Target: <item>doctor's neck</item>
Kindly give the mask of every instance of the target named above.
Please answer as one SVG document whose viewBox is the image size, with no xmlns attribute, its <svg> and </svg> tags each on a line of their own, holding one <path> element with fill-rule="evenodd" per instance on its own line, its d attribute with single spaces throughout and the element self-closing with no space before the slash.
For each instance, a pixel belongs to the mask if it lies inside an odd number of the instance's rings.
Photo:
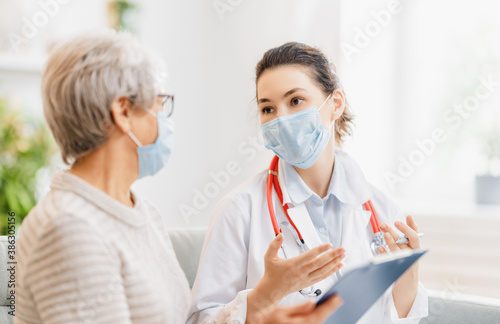
<svg viewBox="0 0 500 324">
<path fill-rule="evenodd" d="M 334 168 L 335 156 L 335 142 L 333 136 L 324 150 L 313 165 L 313 166 L 307 169 L 301 169 L 294 166 L 294 168 L 307 186 L 322 199 L 327 195 Z"/>
</svg>

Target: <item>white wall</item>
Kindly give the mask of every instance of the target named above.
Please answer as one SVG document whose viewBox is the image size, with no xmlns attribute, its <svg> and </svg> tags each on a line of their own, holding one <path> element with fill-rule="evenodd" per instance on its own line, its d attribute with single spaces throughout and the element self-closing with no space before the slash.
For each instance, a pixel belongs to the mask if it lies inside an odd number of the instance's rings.
<svg viewBox="0 0 500 324">
<path fill-rule="evenodd" d="M 352 155 L 360 165 L 369 181 L 389 194 L 393 194 L 386 185 L 383 176 L 393 162 L 396 149 L 396 141 L 399 135 L 395 131 L 396 119 L 394 113 L 397 109 L 395 100 L 399 85 L 395 83 L 394 78 L 397 70 L 395 50 L 399 16 L 404 7 L 396 1 L 385 0 L 364 1 L 362 6 L 358 1 L 343 0 L 341 4 L 340 26 L 339 57 L 338 63 L 340 76 L 343 83 L 347 99 L 355 116 L 355 125 L 352 138 L 345 144 L 345 150 Z"/>
<path fill-rule="evenodd" d="M 150 0 L 141 2 L 142 14 L 148 18 L 139 24 L 139 36 L 144 43 L 159 50 L 167 61 L 175 100 L 176 145 L 169 165 L 154 178 L 141 180 L 134 187 L 151 200 L 165 213 L 168 226 L 207 225 L 211 211 L 218 200 L 232 188 L 265 169 L 272 158 L 260 142 L 255 147 L 251 144 L 259 135 L 255 98 L 254 70 L 258 61 L 266 50 L 288 41 L 301 41 L 317 46 L 334 56 L 338 42 L 338 1 L 242 1 L 231 10 L 219 17 L 212 1 L 194 1 L 159 2 Z M 229 183 L 216 184 L 210 173 L 225 172 L 228 162 L 237 165 L 236 175 L 228 177 Z M 207 191 L 210 197 L 205 202 L 195 190 L 202 192 Z M 195 213 L 181 212 L 190 208 Z"/>
<path fill-rule="evenodd" d="M 106 7 L 102 0 L 58 0 L 24 1 L 0 0 L 0 94 L 7 97 L 10 102 L 17 108 L 22 110 L 29 114 L 35 114 L 42 118 L 42 107 L 40 89 L 40 75 L 42 66 L 46 59 L 47 53 L 53 42 L 65 36 L 77 33 L 104 28 L 106 24 Z"/>
<path fill-rule="evenodd" d="M 339 1 L 227 1 L 159 1 L 147 0 L 138 2 L 139 12 L 134 23 L 138 30 L 138 36 L 145 45 L 159 52 L 166 61 L 169 71 L 169 91 L 175 94 L 175 106 L 176 140 L 174 153 L 168 166 L 155 177 L 138 181 L 134 187 L 162 210 L 169 226 L 202 226 L 208 223 L 210 212 L 218 200 L 233 187 L 250 178 L 267 166 L 272 156 L 261 145 L 255 101 L 254 68 L 265 51 L 288 41 L 299 41 L 318 46 L 336 60 L 338 41 L 338 13 Z M 106 27 L 106 2 L 95 0 L 74 0 L 51 9 L 54 14 L 31 34 L 27 42 L 14 51 L 6 36 L 11 31 L 21 36 L 27 27 L 24 18 L 32 22 L 42 7 L 35 1 L 20 3 L 4 0 L 0 4 L 2 15 L 0 49 L 0 91 L 19 103 L 18 107 L 42 116 L 39 88 L 41 67 L 51 43 L 63 36 Z M 227 171 L 228 163 L 235 172 L 217 186 L 211 175 Z M 195 194 L 207 190 L 210 197 L 204 200 Z M 196 213 L 181 212 L 182 206 Z M 192 204 L 197 197 L 199 204 Z"/>
<path fill-rule="evenodd" d="M 473 4 L 465 0 L 402 2 L 396 0 L 350 1 L 223 0 L 211 1 L 161 1 L 145 0 L 138 3 L 140 9 L 134 24 L 138 29 L 138 36 L 145 45 L 159 51 L 166 61 L 170 72 L 170 91 L 176 95 L 175 119 L 177 126 L 176 148 L 170 164 L 156 178 L 139 181 L 135 187 L 161 208 L 171 226 L 204 225 L 213 206 L 227 191 L 266 167 L 271 155 L 259 143 L 254 148 L 251 143 L 259 134 L 254 96 L 254 68 L 264 51 L 287 41 L 302 41 L 319 47 L 329 54 L 335 63 L 355 117 L 354 136 L 344 147 L 359 162 L 369 180 L 388 193 L 418 205 L 434 200 L 434 210 L 443 200 L 473 203 L 474 157 L 472 144 L 463 140 L 469 136 L 474 125 L 461 129 L 454 138 L 443 145 L 408 177 L 394 188 L 387 185 L 386 172 L 397 173 L 401 157 L 406 158 L 416 149 L 415 141 L 430 136 L 432 130 L 443 124 L 442 111 L 451 103 L 450 90 L 457 92 L 456 79 L 467 77 L 470 68 L 499 64 L 493 60 L 498 50 L 498 22 L 494 17 L 495 5 L 485 0 Z M 39 1 L 0 0 L 0 93 L 7 95 L 16 108 L 41 116 L 40 83 L 40 70 L 48 48 L 54 40 L 69 34 L 106 27 L 106 2 L 99 0 L 73 0 L 52 8 L 49 19 L 29 35 L 28 41 L 15 52 L 6 36 L 11 32 L 23 36 L 28 29 L 26 21 L 34 22 L 36 16 L 43 11 Z M 461 42 L 475 54 L 465 69 L 445 70 L 445 64 L 452 64 L 456 57 L 453 52 L 453 42 Z M 216 189 L 210 172 L 217 173 L 225 169 L 229 161 L 236 161 L 238 173 Z M 194 206 L 195 190 L 203 191 L 208 184 L 213 197 Z M 476 37 L 484 26 L 490 26 L 490 41 Z M 483 110 L 496 111 L 498 99 L 482 104 Z M 180 207 L 199 209 L 192 217 L 181 213 Z M 355 52 L 348 53 L 347 46 L 355 46 Z M 42 0 L 46 4 L 64 0 Z M 359 32 L 372 35 L 362 37 Z"/>
</svg>

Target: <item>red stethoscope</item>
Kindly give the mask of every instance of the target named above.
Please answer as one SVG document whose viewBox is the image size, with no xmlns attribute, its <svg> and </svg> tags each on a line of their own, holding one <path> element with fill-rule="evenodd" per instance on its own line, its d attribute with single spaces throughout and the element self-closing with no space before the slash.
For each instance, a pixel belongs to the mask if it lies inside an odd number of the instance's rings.
<svg viewBox="0 0 500 324">
<path fill-rule="evenodd" d="M 275 215 L 272 196 L 273 186 L 277 194 L 289 223 L 297 234 L 298 236 L 297 243 L 302 250 L 305 251 L 305 243 L 304 239 L 288 213 L 289 208 L 288 204 L 283 204 L 283 196 L 278 179 L 278 167 L 279 157 L 275 155 L 269 167 L 267 181 L 267 202 L 270 216 L 275 235 L 277 235 L 282 232 L 279 226 Z M 390 250 L 387 245 L 384 238 L 384 234 L 380 229 L 377 214 L 370 199 L 367 202 L 363 204 L 366 210 L 371 212 L 370 220 L 374 234 L 374 238 L 371 244 L 371 249 L 374 254 L 379 254 L 378 247 L 383 246 L 389 254 Z M 320 289 L 315 290 L 311 285 L 309 291 L 301 290 L 301 293 L 306 296 L 318 296 L 322 293 Z M 284 254 L 285 258 L 287 258 L 287 253 L 282 245 L 282 250 Z"/>
</svg>

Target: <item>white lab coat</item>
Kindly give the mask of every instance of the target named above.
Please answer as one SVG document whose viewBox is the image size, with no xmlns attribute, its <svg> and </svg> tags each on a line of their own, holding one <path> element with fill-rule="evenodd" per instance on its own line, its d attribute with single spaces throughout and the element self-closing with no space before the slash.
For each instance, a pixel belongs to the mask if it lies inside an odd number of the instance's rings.
<svg viewBox="0 0 500 324">
<path fill-rule="evenodd" d="M 246 316 L 246 295 L 260 280 L 264 273 L 264 256 L 274 235 L 267 206 L 266 191 L 267 170 L 258 175 L 252 180 L 238 187 L 222 199 L 215 209 L 205 240 L 200 259 L 197 277 L 192 290 L 192 301 L 190 309 L 188 323 L 244 323 Z M 346 251 L 342 273 L 352 267 L 366 263 L 374 259 L 369 245 L 373 237 L 373 232 L 370 221 L 370 212 L 363 209 L 363 203 L 371 199 L 380 221 L 393 224 L 396 219 L 404 221 L 404 216 L 396 204 L 381 192 L 368 183 L 358 165 L 344 152 L 337 150 L 335 163 L 342 163 L 348 183 L 345 193 L 350 204 L 342 203 L 342 245 Z M 424 287 L 420 283 L 417 296 L 407 318 L 399 319 L 392 299 L 392 288 L 387 291 L 357 323 L 416 323 L 428 314 L 428 298 Z M 301 232 L 310 249 L 322 244 L 304 203 L 289 208 L 289 215 Z M 292 235 L 287 235 L 284 240 L 289 259 L 301 253 Z M 278 224 L 287 220 L 274 189 L 273 201 Z M 286 297 L 280 304 L 295 304 L 303 302 L 308 299 L 296 291 Z M 313 286 L 324 290 L 337 280 L 334 275 Z M 285 204 L 291 202 L 284 185 L 281 185 Z M 281 177 L 284 162 L 280 161 L 278 172 L 279 183 L 284 183 Z M 283 257 L 281 249 L 279 255 Z"/>
</svg>

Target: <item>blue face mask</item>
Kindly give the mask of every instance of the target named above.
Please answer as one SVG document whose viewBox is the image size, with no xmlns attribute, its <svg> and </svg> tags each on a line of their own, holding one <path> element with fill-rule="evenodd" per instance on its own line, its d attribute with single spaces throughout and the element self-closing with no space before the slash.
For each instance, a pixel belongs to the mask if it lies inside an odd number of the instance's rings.
<svg viewBox="0 0 500 324">
<path fill-rule="evenodd" d="M 130 130 L 128 134 L 134 142 L 138 145 L 139 169 L 139 179 L 145 176 L 151 176 L 155 174 L 165 166 L 169 159 L 172 151 L 174 140 L 174 126 L 173 122 L 165 113 L 161 112 L 154 114 L 154 112 L 149 112 L 157 118 L 158 128 L 158 136 L 155 142 L 149 145 L 143 146 Z"/>
<path fill-rule="evenodd" d="M 319 112 L 322 107 L 330 97 L 329 95 L 320 107 L 315 106 L 291 115 L 277 118 L 262 125 L 262 129 L 265 147 L 273 151 L 277 156 L 290 164 L 302 169 L 310 168 L 316 161 L 325 148 L 330 139 L 331 135 L 330 130 L 324 129 Z"/>
</svg>

